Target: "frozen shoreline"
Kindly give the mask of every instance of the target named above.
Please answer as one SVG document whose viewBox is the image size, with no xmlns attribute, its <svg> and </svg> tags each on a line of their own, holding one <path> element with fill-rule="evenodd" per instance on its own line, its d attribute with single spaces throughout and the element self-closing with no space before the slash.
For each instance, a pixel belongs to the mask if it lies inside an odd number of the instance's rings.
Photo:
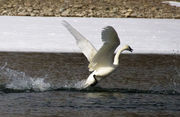
<svg viewBox="0 0 180 117">
<path fill-rule="evenodd" d="M 54 17 L 28 17 L 4 16 L 0 16 L 0 51 L 2 52 L 6 51 L 13 52 L 51 52 L 55 53 L 70 52 L 81 52 L 79 48 L 77 47 L 74 39 L 71 35 L 62 25 L 62 20 L 66 20 L 83 35 L 94 44 L 96 48 L 100 48 L 102 44 L 101 39 L 101 32 L 102 28 L 108 25 L 113 26 L 116 30 L 120 38 L 121 43 L 121 47 L 126 44 L 129 44 L 134 50 L 135 54 L 139 53 L 148 54 L 180 54 L 180 32 L 179 34 L 180 26 L 180 20 L 176 19 L 147 19 L 115 18 L 76 18 Z"/>
</svg>

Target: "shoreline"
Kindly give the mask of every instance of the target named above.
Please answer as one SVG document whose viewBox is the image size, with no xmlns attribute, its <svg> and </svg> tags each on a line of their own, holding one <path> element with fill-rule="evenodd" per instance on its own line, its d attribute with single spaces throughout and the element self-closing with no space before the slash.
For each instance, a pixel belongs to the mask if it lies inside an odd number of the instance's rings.
<svg viewBox="0 0 180 117">
<path fill-rule="evenodd" d="M 5 16 L 39 16 L 66 17 L 97 17 L 124 18 L 165 18 L 180 19 L 180 7 L 175 7 L 163 2 L 168 1 L 166 0 L 135 0 L 137 1 L 129 0 L 104 0 L 100 1 L 88 0 L 81 0 L 77 1 L 69 0 L 63 1 L 65 0 L 1 0 L 0 3 L 0 15 Z"/>
</svg>

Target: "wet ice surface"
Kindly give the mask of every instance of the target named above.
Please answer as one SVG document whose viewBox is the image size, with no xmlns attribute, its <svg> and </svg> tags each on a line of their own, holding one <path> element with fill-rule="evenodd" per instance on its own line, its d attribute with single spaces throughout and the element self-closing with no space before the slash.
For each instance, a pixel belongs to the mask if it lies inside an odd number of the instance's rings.
<svg viewBox="0 0 180 117">
<path fill-rule="evenodd" d="M 129 116 L 136 117 L 137 115 L 156 116 L 179 116 L 180 106 L 180 56 L 175 54 L 173 55 L 156 55 L 126 54 L 121 55 L 120 60 L 120 67 L 110 76 L 101 82 L 95 87 L 83 90 L 78 87 L 89 74 L 87 67 L 88 63 L 86 59 L 82 54 L 72 53 L 51 54 L 45 53 L 0 53 L 0 64 L 1 68 L 0 73 L 0 115 L 6 117 L 13 116 L 17 117 L 22 116 L 38 117 L 51 116 L 74 116 L 74 115 L 87 117 L 88 116 Z"/>
</svg>

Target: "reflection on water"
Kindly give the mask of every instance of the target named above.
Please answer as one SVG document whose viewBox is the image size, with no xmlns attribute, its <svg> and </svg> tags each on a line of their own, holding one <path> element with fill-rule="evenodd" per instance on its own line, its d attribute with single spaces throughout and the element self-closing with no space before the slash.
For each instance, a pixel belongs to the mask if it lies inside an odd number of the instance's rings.
<svg viewBox="0 0 180 117">
<path fill-rule="evenodd" d="M 89 74 L 87 66 L 88 66 L 88 62 L 82 54 L 68 53 L 57 54 L 39 53 L 0 53 L 0 116 L 13 116 L 17 117 L 26 115 L 42 117 L 47 116 L 75 116 L 73 115 L 82 116 L 100 116 L 130 116 L 135 117 L 140 115 L 155 116 L 178 116 L 180 111 L 180 55 L 137 55 L 133 54 L 121 55 L 119 68 L 110 76 L 100 82 L 96 87 L 82 90 L 79 89 Z"/>
</svg>

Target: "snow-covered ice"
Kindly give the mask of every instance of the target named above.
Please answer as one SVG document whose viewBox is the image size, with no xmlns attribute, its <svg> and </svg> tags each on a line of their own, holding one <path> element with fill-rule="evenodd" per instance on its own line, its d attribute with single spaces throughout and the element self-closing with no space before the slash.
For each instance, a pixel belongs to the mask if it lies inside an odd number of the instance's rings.
<svg viewBox="0 0 180 117">
<path fill-rule="evenodd" d="M 180 20 L 176 19 L 150 19 L 112 18 L 76 18 L 54 17 L 25 17 L 19 16 L 21 17 L 11 16 L 0 16 L 0 51 L 7 51 L 30 52 L 53 52 L 57 53 L 64 52 L 81 52 L 79 48 L 76 45 L 75 40 L 73 37 L 66 29 L 62 24 L 62 20 L 66 20 L 71 24 L 82 34 L 95 45 L 96 48 L 100 48 L 102 44 L 101 39 L 101 32 L 103 27 L 110 25 L 114 27 L 118 33 L 121 41 L 121 45 L 129 44 L 134 50 L 133 54 L 134 53 L 139 53 L 174 54 L 180 54 Z"/>
<path fill-rule="evenodd" d="M 161 3 L 165 3 L 168 4 L 172 6 L 180 7 L 180 2 L 176 1 L 164 1 Z"/>
</svg>

